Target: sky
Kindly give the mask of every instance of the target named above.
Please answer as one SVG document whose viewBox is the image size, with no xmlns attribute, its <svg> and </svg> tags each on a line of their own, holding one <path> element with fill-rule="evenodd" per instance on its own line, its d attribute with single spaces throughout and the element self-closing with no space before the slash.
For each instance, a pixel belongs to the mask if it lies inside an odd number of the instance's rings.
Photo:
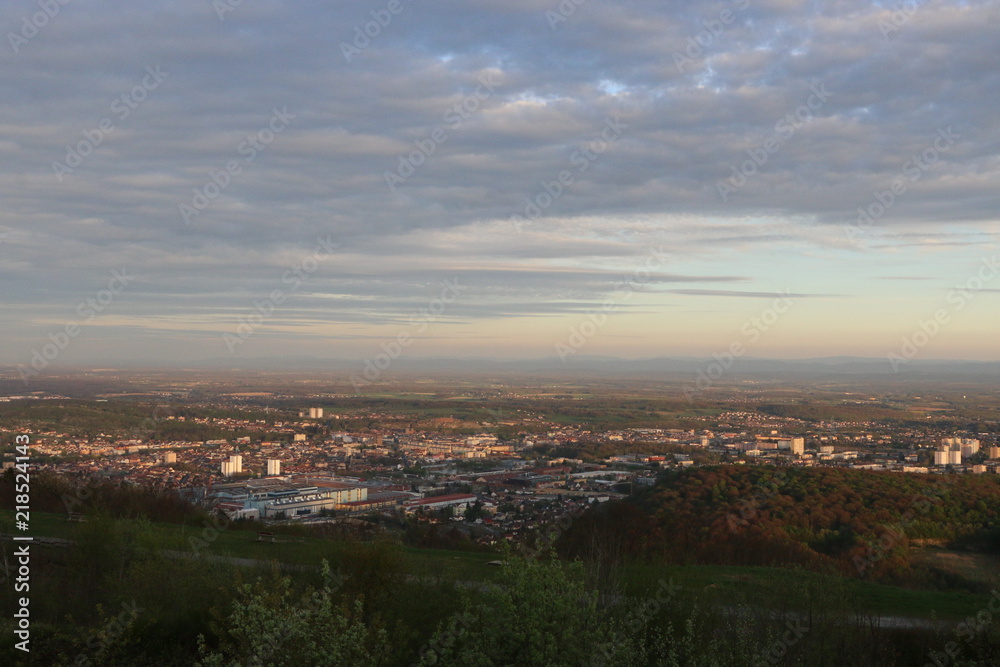
<svg viewBox="0 0 1000 667">
<path fill-rule="evenodd" d="M 304 357 L 391 361 L 399 356 L 513 358 L 589 355 L 799 358 L 838 356 L 998 359 L 1000 152 L 1000 2 L 883 2 L 828 1 L 368 0 L 361 2 L 187 0 L 133 2 L 41 0 L 0 5 L 0 305 L 0 362 L 24 369 L 95 363 L 185 364 L 205 360 Z"/>
</svg>

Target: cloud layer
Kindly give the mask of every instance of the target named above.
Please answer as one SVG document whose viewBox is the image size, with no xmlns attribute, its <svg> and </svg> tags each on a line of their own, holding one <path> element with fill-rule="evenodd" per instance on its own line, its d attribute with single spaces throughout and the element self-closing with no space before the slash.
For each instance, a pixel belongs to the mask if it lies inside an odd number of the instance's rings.
<svg viewBox="0 0 1000 667">
<path fill-rule="evenodd" d="M 695 352 L 718 331 L 722 343 L 777 290 L 789 289 L 810 305 L 786 322 L 789 338 L 815 335 L 826 319 L 861 314 L 829 353 L 876 353 L 894 344 L 955 282 L 964 281 L 997 246 L 1000 162 L 998 2 L 629 2 L 399 0 L 356 3 L 155 1 L 140 4 L 107 1 L 5 5 L 0 136 L 0 271 L 4 303 L 13 320 L 0 341 L 0 361 L 22 363 L 123 268 L 137 277 L 90 322 L 64 358 L 180 359 L 227 355 L 221 338 L 276 289 L 285 295 L 237 354 L 273 355 L 300 343 L 311 353 L 363 356 L 434 300 L 445 280 L 458 280 L 463 294 L 434 320 L 425 337 L 462 338 L 467 354 L 548 354 L 567 327 L 606 299 L 618 299 L 614 314 L 639 342 L 594 341 L 594 351 L 635 354 Z M 985 291 L 962 325 L 938 342 L 940 356 L 989 356 L 978 344 L 992 333 Z M 774 340 L 762 354 L 806 353 Z M 428 342 L 418 353 L 445 354 L 454 348 Z M 317 259 L 314 250 L 323 239 L 337 248 Z M 498 349 L 497 334 L 518 342 Z M 904 275 L 929 281 L 877 279 Z"/>
</svg>

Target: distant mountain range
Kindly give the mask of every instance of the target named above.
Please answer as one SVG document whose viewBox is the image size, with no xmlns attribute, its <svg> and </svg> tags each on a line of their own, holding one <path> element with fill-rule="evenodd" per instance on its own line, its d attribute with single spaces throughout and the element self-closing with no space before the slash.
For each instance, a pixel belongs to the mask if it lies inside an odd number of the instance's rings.
<svg viewBox="0 0 1000 667">
<path fill-rule="evenodd" d="M 1000 361 L 948 360 L 912 360 L 900 365 L 897 373 L 886 358 L 838 357 L 795 359 L 738 358 L 720 375 L 720 361 L 712 358 L 666 357 L 631 359 L 600 356 L 574 355 L 562 360 L 556 356 L 531 359 L 511 359 L 399 357 L 378 373 L 378 378 L 417 374 L 440 376 L 481 375 L 518 375 L 560 378 L 572 377 L 658 379 L 684 381 L 695 378 L 700 372 L 728 381 L 738 378 L 805 380 L 825 380 L 875 378 L 886 380 L 955 379 L 1000 380 Z M 181 364 L 132 363 L 112 360 L 95 360 L 91 365 L 53 366 L 45 374 L 58 373 L 161 370 L 338 373 L 346 376 L 361 375 L 365 369 L 365 359 L 321 358 L 290 356 L 246 359 L 235 359 L 231 357 L 194 360 Z M 17 367 L 9 366 L 0 370 L 17 377 Z"/>
<path fill-rule="evenodd" d="M 536 375 L 578 373 L 612 376 L 652 376 L 666 374 L 696 374 L 719 362 L 711 358 L 666 357 L 635 359 L 583 355 L 566 357 L 565 362 L 556 356 L 532 359 L 428 358 L 403 357 L 393 360 L 385 373 L 464 373 L 522 373 Z M 734 360 L 726 375 L 825 376 L 864 375 L 887 376 L 920 375 L 993 376 L 1000 379 L 1000 361 L 944 360 L 912 360 L 900 365 L 898 373 L 886 358 L 842 357 L 828 357 L 811 359 L 785 359 L 739 358 Z M 257 370 L 324 370 L 360 373 L 364 370 L 364 360 L 288 357 L 280 358 L 241 359 L 237 364 L 232 358 L 208 359 L 184 365 L 187 367 Z"/>
</svg>

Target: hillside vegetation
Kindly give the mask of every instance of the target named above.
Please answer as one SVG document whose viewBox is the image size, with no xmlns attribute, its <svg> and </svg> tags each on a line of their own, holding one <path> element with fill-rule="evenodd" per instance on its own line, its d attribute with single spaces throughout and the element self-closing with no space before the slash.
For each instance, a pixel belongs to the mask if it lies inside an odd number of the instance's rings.
<svg viewBox="0 0 1000 667">
<path fill-rule="evenodd" d="M 931 544 L 988 554 L 1000 554 L 1000 480 L 993 476 L 907 475 L 828 468 L 779 468 L 767 466 L 715 466 L 668 473 L 653 488 L 625 501 L 612 504 L 577 522 L 563 537 L 560 548 L 569 555 L 585 555 L 596 544 L 619 544 L 627 557 L 678 563 L 703 563 L 733 565 L 793 564 L 823 571 L 836 571 L 847 575 L 908 582 L 934 575 L 918 568 L 911 556 L 911 546 Z"/>
</svg>

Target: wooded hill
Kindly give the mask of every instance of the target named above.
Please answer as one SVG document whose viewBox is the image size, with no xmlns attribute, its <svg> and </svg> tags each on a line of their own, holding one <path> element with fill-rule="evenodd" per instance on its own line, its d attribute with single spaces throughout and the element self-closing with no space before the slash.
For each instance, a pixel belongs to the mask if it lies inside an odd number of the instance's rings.
<svg viewBox="0 0 1000 667">
<path fill-rule="evenodd" d="M 934 544 L 979 552 L 1000 553 L 1000 479 L 992 475 L 945 475 L 885 473 L 831 468 L 800 468 L 765 466 L 714 466 L 667 473 L 654 487 L 627 500 L 608 504 L 576 521 L 559 542 L 563 553 L 587 557 L 596 547 L 606 552 L 610 543 L 625 556 L 688 563 L 743 565 L 795 564 L 815 569 L 873 578 L 907 578 L 913 574 L 909 546 L 916 544 Z"/>
</svg>

